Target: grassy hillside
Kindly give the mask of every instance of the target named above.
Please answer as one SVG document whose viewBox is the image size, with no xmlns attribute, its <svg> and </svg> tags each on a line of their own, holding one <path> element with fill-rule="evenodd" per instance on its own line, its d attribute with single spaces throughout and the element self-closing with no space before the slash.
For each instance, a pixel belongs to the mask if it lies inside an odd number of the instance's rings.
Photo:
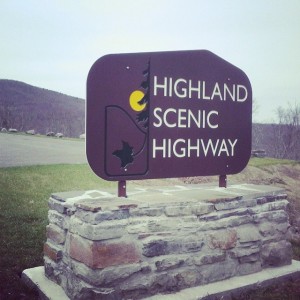
<svg viewBox="0 0 300 300">
<path fill-rule="evenodd" d="M 0 274 L 0 299 L 25 299 L 30 300 L 37 299 L 34 293 L 29 290 L 20 280 L 20 275 L 24 269 L 35 267 L 43 264 L 43 244 L 45 241 L 48 208 L 47 201 L 51 193 L 59 191 L 78 190 L 102 188 L 111 184 L 104 181 L 95 176 L 87 165 L 52 165 L 50 166 L 39 166 L 8 168 L 1 168 L 0 173 Z"/>
<path fill-rule="evenodd" d="M 0 80 L 0 127 L 10 128 L 14 128 L 20 131 L 25 131 L 34 129 L 37 133 L 45 134 L 50 131 L 63 133 L 66 137 L 77 137 L 84 132 L 85 104 L 85 100 L 69 96 L 56 92 L 32 86 L 25 83 L 11 80 Z"/>
</svg>

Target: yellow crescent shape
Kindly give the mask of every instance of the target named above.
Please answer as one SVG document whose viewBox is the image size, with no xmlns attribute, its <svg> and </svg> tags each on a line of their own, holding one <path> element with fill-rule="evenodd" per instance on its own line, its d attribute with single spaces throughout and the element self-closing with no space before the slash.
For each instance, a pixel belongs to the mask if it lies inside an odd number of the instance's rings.
<svg viewBox="0 0 300 300">
<path fill-rule="evenodd" d="M 142 91 L 136 90 L 130 94 L 129 101 L 129 103 L 131 107 L 134 111 L 140 112 L 141 111 L 146 107 L 146 103 L 142 104 L 137 103 L 143 98 L 145 94 Z"/>
</svg>

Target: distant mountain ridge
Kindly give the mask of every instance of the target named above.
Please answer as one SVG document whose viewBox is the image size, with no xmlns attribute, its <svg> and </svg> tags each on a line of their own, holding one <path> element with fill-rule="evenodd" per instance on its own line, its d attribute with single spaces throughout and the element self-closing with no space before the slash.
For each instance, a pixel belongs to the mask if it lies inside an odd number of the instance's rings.
<svg viewBox="0 0 300 300">
<path fill-rule="evenodd" d="M 57 92 L 37 87 L 18 81 L 2 79 L 0 81 L 0 128 L 14 128 L 20 131 L 25 131 L 34 129 L 37 133 L 45 134 L 50 131 L 57 133 L 58 132 L 62 133 L 66 136 L 71 137 L 77 137 L 85 131 L 85 103 L 84 99 L 73 97 Z"/>
<path fill-rule="evenodd" d="M 0 79 L 0 128 L 14 128 L 21 131 L 35 130 L 36 133 L 45 134 L 48 132 L 61 133 L 65 136 L 70 137 L 78 137 L 85 132 L 85 100 L 42 88 L 37 87 L 21 82 L 12 80 Z M 252 124 L 252 149 L 259 150 L 264 149 L 267 156 L 272 157 L 294 159 L 299 160 L 300 156 L 300 147 L 299 128 L 296 134 L 290 131 L 290 127 L 286 125 L 270 124 L 256 124 Z M 291 138 L 292 133 L 297 138 Z"/>
</svg>

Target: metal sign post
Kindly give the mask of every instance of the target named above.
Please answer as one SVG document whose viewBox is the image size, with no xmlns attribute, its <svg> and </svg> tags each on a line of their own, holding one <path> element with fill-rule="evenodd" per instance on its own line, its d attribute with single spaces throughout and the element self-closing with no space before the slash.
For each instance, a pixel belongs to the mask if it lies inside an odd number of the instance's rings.
<svg viewBox="0 0 300 300">
<path fill-rule="evenodd" d="M 225 175 L 220 175 L 219 178 L 219 187 L 222 187 L 227 188 L 227 176 Z"/>
<path fill-rule="evenodd" d="M 122 197 L 127 198 L 126 187 L 126 181 L 119 181 L 118 184 L 118 197 Z"/>
</svg>

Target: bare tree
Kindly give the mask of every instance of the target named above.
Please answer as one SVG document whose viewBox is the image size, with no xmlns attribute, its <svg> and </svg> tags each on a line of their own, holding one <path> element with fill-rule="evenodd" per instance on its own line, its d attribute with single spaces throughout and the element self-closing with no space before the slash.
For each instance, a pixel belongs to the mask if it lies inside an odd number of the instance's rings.
<svg viewBox="0 0 300 300">
<path fill-rule="evenodd" d="M 278 107 L 277 112 L 277 124 L 273 124 L 273 140 L 274 152 L 275 156 L 279 158 L 283 158 L 299 160 L 300 158 L 300 106 L 299 102 L 294 104 L 289 104 L 287 108 Z"/>
<path fill-rule="evenodd" d="M 256 99 L 253 99 L 252 106 L 252 121 L 253 119 L 252 126 L 252 150 L 263 150 L 261 149 L 260 149 L 262 144 L 263 144 L 264 137 L 263 126 L 255 121 L 256 116 L 258 112 L 259 108 L 258 101 L 257 103 Z"/>
<path fill-rule="evenodd" d="M 263 125 L 258 123 L 253 123 L 252 126 L 252 150 L 262 150 L 261 148 L 263 144 L 264 136 Z"/>
<path fill-rule="evenodd" d="M 2 100 L 0 103 L 0 125 L 1 127 L 5 127 L 6 129 L 10 128 L 15 127 L 16 119 L 16 117 L 14 113 L 15 109 L 14 106 L 13 108 L 14 103 L 10 104 L 6 101 L 1 99 Z"/>
<path fill-rule="evenodd" d="M 259 109 L 259 105 L 256 99 L 254 98 L 252 102 L 252 118 L 254 121 L 258 113 Z"/>
</svg>

